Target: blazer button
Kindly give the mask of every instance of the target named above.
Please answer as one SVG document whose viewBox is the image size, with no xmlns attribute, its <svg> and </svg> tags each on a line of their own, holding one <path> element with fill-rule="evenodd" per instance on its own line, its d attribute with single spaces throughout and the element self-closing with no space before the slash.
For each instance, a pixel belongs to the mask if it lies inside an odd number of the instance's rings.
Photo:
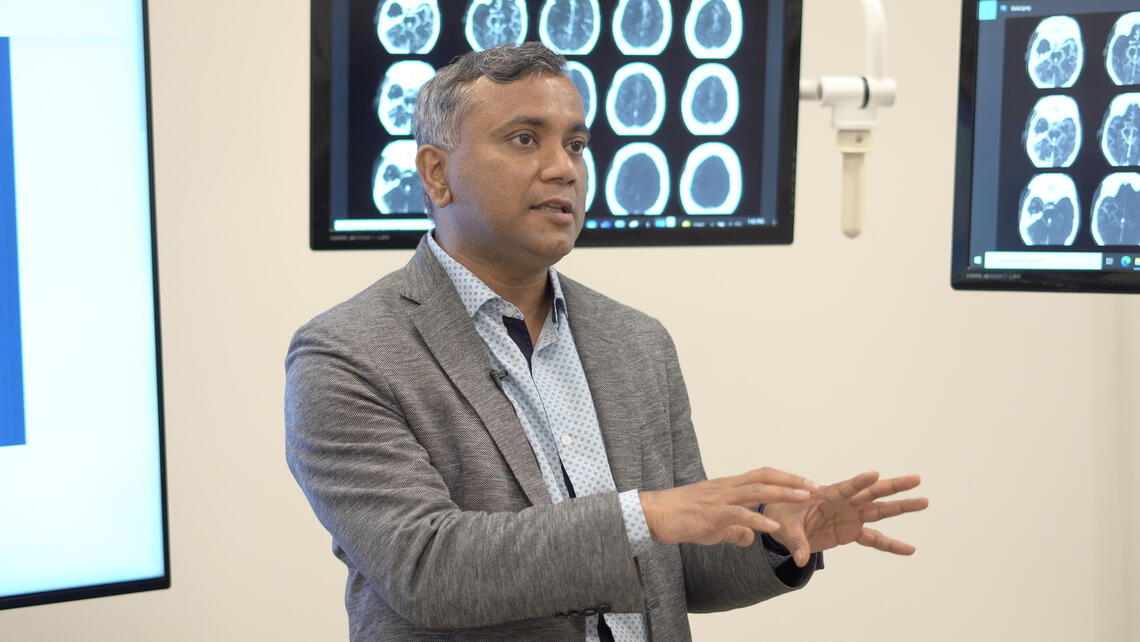
<svg viewBox="0 0 1140 642">
<path fill-rule="evenodd" d="M 597 613 L 602 614 L 610 612 L 612 608 L 610 605 L 604 603 L 597 606 L 596 609 Z"/>
</svg>

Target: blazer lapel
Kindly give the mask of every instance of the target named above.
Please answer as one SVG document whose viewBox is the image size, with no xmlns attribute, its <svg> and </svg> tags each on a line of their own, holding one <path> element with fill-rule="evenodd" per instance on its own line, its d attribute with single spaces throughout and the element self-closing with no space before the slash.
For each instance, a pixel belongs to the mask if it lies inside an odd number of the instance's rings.
<svg viewBox="0 0 1140 642">
<path fill-rule="evenodd" d="M 422 241 L 406 270 L 409 286 L 405 296 L 421 304 L 412 314 L 413 322 L 433 355 L 455 386 L 473 408 L 489 432 L 530 502 L 534 505 L 550 504 L 551 500 L 531 446 L 524 433 L 510 401 L 498 388 L 491 375 L 492 366 L 482 341 L 448 277 L 427 246 L 426 241 Z"/>
<path fill-rule="evenodd" d="M 641 393 L 633 384 L 637 378 L 628 372 L 628 364 L 624 363 L 621 337 L 616 336 L 612 324 L 608 323 L 604 311 L 597 306 L 590 290 L 559 274 L 575 342 L 593 400 L 617 491 L 637 489 L 641 483 L 641 440 L 638 432 L 646 411 Z"/>
</svg>

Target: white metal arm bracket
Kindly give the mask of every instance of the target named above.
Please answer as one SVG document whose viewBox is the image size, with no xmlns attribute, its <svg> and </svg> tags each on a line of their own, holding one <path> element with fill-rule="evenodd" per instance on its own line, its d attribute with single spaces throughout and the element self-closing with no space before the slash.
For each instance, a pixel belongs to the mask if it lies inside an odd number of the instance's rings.
<svg viewBox="0 0 1140 642">
<path fill-rule="evenodd" d="M 843 198 L 841 227 L 844 234 L 854 239 L 862 232 L 864 171 L 865 154 L 871 150 L 871 132 L 878 123 L 878 109 L 891 107 L 895 102 L 897 91 L 895 80 L 886 76 L 886 22 L 881 0 L 862 0 L 866 37 L 866 75 L 861 77 L 823 77 L 818 80 L 801 79 L 800 100 L 817 101 L 823 106 L 832 108 L 832 125 L 837 131 L 837 150 L 843 154 Z"/>
</svg>

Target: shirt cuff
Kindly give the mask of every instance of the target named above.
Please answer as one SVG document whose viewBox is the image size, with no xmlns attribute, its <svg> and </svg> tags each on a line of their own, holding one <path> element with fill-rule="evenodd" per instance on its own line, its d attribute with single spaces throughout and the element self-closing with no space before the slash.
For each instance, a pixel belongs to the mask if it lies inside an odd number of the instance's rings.
<svg viewBox="0 0 1140 642">
<path fill-rule="evenodd" d="M 619 497 L 626 534 L 632 551 L 635 557 L 639 556 L 650 551 L 653 543 L 638 494 L 638 490 L 630 490 L 619 493 Z"/>
</svg>

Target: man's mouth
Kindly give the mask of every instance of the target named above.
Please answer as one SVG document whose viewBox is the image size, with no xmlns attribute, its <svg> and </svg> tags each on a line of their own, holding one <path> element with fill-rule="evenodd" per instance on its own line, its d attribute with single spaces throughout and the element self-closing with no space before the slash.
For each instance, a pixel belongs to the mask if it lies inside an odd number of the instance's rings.
<svg viewBox="0 0 1140 642">
<path fill-rule="evenodd" d="M 544 210 L 561 213 L 573 213 L 573 205 L 570 200 L 560 199 L 550 199 L 539 204 L 533 207 L 533 209 Z"/>
</svg>

